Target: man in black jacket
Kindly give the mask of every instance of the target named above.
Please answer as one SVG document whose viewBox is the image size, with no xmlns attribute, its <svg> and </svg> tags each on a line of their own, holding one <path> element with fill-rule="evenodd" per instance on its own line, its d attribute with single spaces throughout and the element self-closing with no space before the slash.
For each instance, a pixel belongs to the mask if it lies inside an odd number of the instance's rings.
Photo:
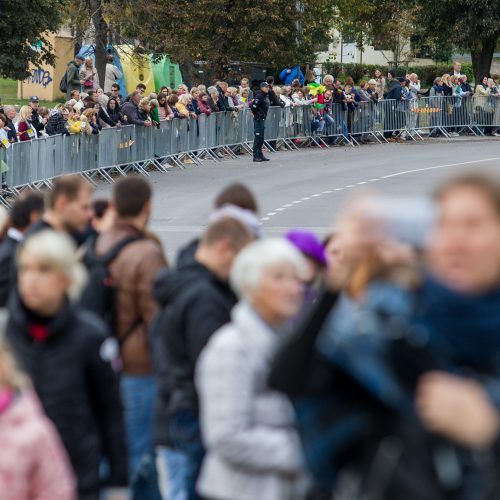
<svg viewBox="0 0 500 500">
<path fill-rule="evenodd" d="M 131 94 L 130 98 L 123 106 L 121 111 L 127 119 L 127 123 L 132 125 L 145 126 L 151 126 L 151 120 L 144 120 L 140 118 L 138 105 L 142 98 L 140 91 L 136 91 Z"/>
<path fill-rule="evenodd" d="M 223 81 L 218 81 L 216 87 L 219 94 L 219 98 L 217 102 L 220 111 L 237 111 L 234 107 L 230 105 L 226 94 L 227 92 L 228 86 L 227 82 Z"/>
<path fill-rule="evenodd" d="M 4 110 L 7 121 L 6 126 L 9 130 L 8 134 L 8 138 L 10 142 L 18 142 L 17 131 L 13 121 L 16 116 L 16 110 L 14 106 L 5 106 Z"/>
<path fill-rule="evenodd" d="M 269 88 L 269 96 L 270 106 L 274 106 L 283 107 L 285 106 L 284 100 L 283 102 L 276 94 L 273 89 L 273 86 L 275 81 L 273 76 L 268 76 L 266 79 L 266 83 L 268 84 Z"/>
<path fill-rule="evenodd" d="M 158 385 L 158 403 L 163 409 L 164 419 L 156 417 L 156 424 L 166 429 L 173 448 L 184 453 L 186 458 L 185 474 L 189 500 L 198 499 L 195 488 L 204 453 L 199 427 L 198 400 L 194 382 L 194 374 L 198 357 L 213 333 L 230 320 L 230 312 L 237 300 L 228 283 L 229 275 L 233 260 L 241 249 L 253 239 L 250 232 L 238 219 L 222 218 L 208 227 L 197 249 L 194 262 L 181 269 L 174 271 L 165 270 L 160 273 L 155 284 L 155 295 L 162 308 L 152 336 L 152 349 Z"/>
<path fill-rule="evenodd" d="M 32 115 L 31 122 L 37 133 L 39 135 L 41 131 L 45 128 L 45 123 L 43 123 L 38 113 L 39 105 L 39 100 L 38 96 L 31 96 L 29 105 L 32 109 Z"/>
<path fill-rule="evenodd" d="M 42 195 L 37 192 L 30 192 L 16 201 L 12 208 L 10 215 L 10 227 L 5 238 L 0 244 L 0 308 L 5 307 L 10 293 L 14 285 L 16 279 L 15 264 L 15 258 L 18 247 L 30 225 L 36 222 L 41 218 L 44 207 L 44 200 Z"/>
<path fill-rule="evenodd" d="M 266 81 L 260 84 L 260 91 L 256 96 L 252 103 L 251 108 L 254 120 L 254 132 L 253 155 L 253 161 L 258 162 L 269 161 L 269 159 L 265 157 L 262 152 L 262 148 L 264 144 L 265 128 L 265 123 L 270 105 L 270 101 L 269 97 L 270 87 Z"/>
</svg>

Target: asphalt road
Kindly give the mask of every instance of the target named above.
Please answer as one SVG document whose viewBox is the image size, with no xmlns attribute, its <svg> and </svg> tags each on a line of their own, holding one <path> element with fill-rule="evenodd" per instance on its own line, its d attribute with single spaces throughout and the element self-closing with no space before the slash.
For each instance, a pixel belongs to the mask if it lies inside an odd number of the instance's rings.
<svg viewBox="0 0 500 500">
<path fill-rule="evenodd" d="M 264 234 L 281 234 L 290 228 L 309 228 L 324 235 L 331 226 L 340 207 L 353 192 L 368 186 L 398 196 L 430 195 L 438 184 L 451 175 L 470 169 L 489 169 L 500 173 L 500 140 L 464 139 L 437 142 L 372 145 L 353 148 L 307 149 L 290 152 L 280 152 L 269 155 L 272 161 L 261 164 L 254 164 L 248 155 L 216 164 L 211 162 L 166 174 L 152 173 L 151 178 L 155 189 L 152 229 L 159 234 L 171 259 L 180 247 L 202 231 L 207 221 L 215 194 L 228 184 L 237 181 L 245 183 L 258 197 Z M 103 186 L 98 189 L 100 195 L 110 194 L 111 187 Z"/>
</svg>

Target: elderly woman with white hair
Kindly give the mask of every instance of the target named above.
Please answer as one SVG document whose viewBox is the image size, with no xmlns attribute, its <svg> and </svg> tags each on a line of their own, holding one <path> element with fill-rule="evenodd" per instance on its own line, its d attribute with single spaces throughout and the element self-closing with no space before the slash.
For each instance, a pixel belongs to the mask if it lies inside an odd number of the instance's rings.
<svg viewBox="0 0 500 500">
<path fill-rule="evenodd" d="M 5 334 L 20 365 L 33 381 L 33 385 L 45 411 L 59 432 L 70 459 L 77 478 L 79 500 L 98 500 L 101 481 L 99 471 L 102 460 L 106 458 L 110 466 L 109 485 L 126 486 L 127 480 L 123 417 L 120 402 L 118 380 L 111 364 L 116 358 L 117 352 L 116 342 L 108 337 L 106 327 L 99 318 L 79 308 L 75 302 L 85 281 L 85 270 L 77 259 L 75 246 L 68 236 L 48 229 L 35 234 L 24 241 L 17 254 L 18 285 L 11 295 L 8 308 L 10 314 Z"/>
<path fill-rule="evenodd" d="M 270 389 L 266 384 L 271 361 L 283 328 L 299 311 L 303 298 L 302 279 L 307 268 L 305 260 L 289 241 L 275 238 L 255 242 L 243 250 L 236 259 L 231 272 L 231 284 L 242 299 L 232 312 L 232 321 L 214 334 L 198 362 L 196 380 L 199 393 L 202 434 L 207 451 L 198 483 L 198 490 L 201 496 L 215 500 L 296 500 L 302 497 L 302 459 L 299 439 L 294 427 L 294 414 L 290 403 L 285 396 Z"/>
</svg>

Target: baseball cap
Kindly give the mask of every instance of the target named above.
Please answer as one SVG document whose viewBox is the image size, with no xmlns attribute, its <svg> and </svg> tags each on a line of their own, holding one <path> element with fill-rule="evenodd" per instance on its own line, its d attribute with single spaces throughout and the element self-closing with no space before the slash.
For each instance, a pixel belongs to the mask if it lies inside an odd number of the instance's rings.
<svg viewBox="0 0 500 500">
<path fill-rule="evenodd" d="M 400 83 L 406 82 L 406 78 L 404 77 L 399 77 L 398 80 Z"/>
<path fill-rule="evenodd" d="M 269 84 L 267 82 L 263 82 L 260 84 L 260 88 L 270 87 L 269 86 Z"/>
<path fill-rule="evenodd" d="M 39 102 L 39 100 L 38 96 L 31 96 L 30 98 L 30 102 Z"/>
<path fill-rule="evenodd" d="M 83 56 L 79 54 L 75 56 L 75 59 L 77 59 L 81 61 L 84 61 L 85 60 Z"/>
</svg>

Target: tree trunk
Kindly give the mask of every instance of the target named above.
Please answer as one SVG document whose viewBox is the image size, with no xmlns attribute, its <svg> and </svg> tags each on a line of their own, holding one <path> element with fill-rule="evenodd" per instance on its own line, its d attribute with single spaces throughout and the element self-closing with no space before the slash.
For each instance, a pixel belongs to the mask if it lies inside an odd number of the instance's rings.
<svg viewBox="0 0 500 500">
<path fill-rule="evenodd" d="M 492 38 L 488 39 L 483 39 L 478 41 L 480 42 L 470 47 L 472 63 L 476 86 L 482 79 L 485 75 L 489 75 L 496 44 L 496 39 Z"/>
<path fill-rule="evenodd" d="M 191 58 L 186 57 L 184 61 L 180 65 L 180 69 L 183 83 L 185 84 L 190 88 L 200 83 L 200 74 L 198 73 L 198 69 Z M 206 82 L 206 75 L 202 75 L 203 80 L 202 84 Z"/>
<path fill-rule="evenodd" d="M 89 4 L 90 8 L 92 22 L 95 30 L 95 62 L 101 88 L 104 88 L 105 78 L 105 73 L 107 53 L 106 49 L 107 45 L 108 26 L 103 16 L 102 7 L 102 0 L 90 0 Z"/>
</svg>

